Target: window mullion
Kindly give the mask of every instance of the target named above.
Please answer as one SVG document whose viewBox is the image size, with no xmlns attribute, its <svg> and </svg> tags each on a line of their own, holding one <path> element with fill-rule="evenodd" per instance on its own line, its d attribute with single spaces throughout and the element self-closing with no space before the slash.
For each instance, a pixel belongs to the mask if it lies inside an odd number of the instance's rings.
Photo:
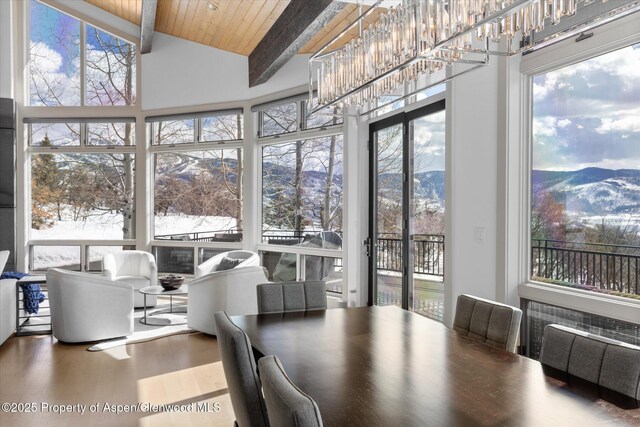
<svg viewBox="0 0 640 427">
<path fill-rule="evenodd" d="M 306 107 L 304 99 L 303 101 L 298 102 L 298 109 L 297 107 L 298 115 L 298 131 L 302 131 L 302 130 L 306 129 Z"/>
<path fill-rule="evenodd" d="M 80 51 L 80 105 L 85 107 L 86 103 L 86 23 L 81 22 L 80 29 L 80 44 L 81 42 Z"/>
<path fill-rule="evenodd" d="M 88 145 L 87 123 L 81 123 L 80 126 L 80 147 L 85 149 Z"/>
</svg>

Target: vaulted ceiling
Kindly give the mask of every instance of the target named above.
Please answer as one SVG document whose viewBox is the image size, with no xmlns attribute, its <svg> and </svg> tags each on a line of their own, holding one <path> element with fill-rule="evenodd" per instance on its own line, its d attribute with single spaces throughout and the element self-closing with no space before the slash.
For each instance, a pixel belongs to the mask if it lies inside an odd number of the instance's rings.
<svg viewBox="0 0 640 427">
<path fill-rule="evenodd" d="M 254 86 L 265 82 L 272 76 L 295 54 L 315 52 L 347 28 L 349 24 L 355 21 L 362 11 L 357 4 L 358 0 L 84 0 L 91 4 L 140 26 L 140 53 L 145 54 L 151 52 L 154 31 L 167 34 L 220 49 L 248 56 L 249 61 L 249 86 Z M 332 48 L 337 48 L 358 34 L 358 25 L 332 44 Z M 380 8 L 366 18 L 363 28 L 376 19 L 384 9 Z M 365 0 L 371 4 L 373 0 Z"/>
<path fill-rule="evenodd" d="M 217 48 L 247 56 L 251 54 L 289 4 L 291 0 L 158 0 L 154 29 L 156 31 Z M 298 53 L 313 53 L 334 37 L 358 17 L 358 6 L 352 2 L 347 4 L 307 42 L 299 49 Z M 137 25 L 141 23 L 142 6 L 143 0 L 86 0 L 87 2 Z M 355 34 L 358 30 L 354 28 L 351 33 Z"/>
</svg>

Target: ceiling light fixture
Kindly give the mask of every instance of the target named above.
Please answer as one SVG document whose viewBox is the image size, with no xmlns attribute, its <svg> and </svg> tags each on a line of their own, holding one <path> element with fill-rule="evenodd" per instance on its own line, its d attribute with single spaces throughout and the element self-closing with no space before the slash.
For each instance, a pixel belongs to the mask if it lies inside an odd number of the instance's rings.
<svg viewBox="0 0 640 427">
<path fill-rule="evenodd" d="M 206 4 L 208 9 L 211 11 L 215 11 L 218 9 L 218 5 L 217 1 L 212 0 L 208 0 Z"/>
<path fill-rule="evenodd" d="M 411 82 L 413 89 L 435 85 L 434 81 L 445 81 L 479 66 L 488 64 L 490 55 L 508 56 L 533 48 L 533 33 L 543 30 L 546 24 L 559 24 L 561 18 L 574 15 L 580 3 L 591 3 L 595 0 L 403 0 L 388 8 L 378 19 L 341 47 L 330 49 L 356 25 L 364 26 L 365 18 L 378 7 L 383 7 L 386 0 L 379 0 L 309 59 L 310 92 L 313 91 L 313 76 L 317 79 L 318 110 L 335 105 L 340 108 L 354 104 L 360 111 L 382 96 L 392 94 Z M 591 23 L 604 19 L 616 18 L 640 10 L 640 1 L 629 1 L 616 9 L 589 21 Z M 454 64 L 465 64 L 455 67 L 450 66 Z"/>
</svg>

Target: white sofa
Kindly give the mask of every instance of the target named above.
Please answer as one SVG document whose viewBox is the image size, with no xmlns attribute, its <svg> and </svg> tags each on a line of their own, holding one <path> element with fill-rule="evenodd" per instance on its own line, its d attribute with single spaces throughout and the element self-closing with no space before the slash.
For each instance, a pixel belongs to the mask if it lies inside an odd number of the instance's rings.
<svg viewBox="0 0 640 427">
<path fill-rule="evenodd" d="M 16 327 L 16 279 L 2 279 L 0 282 L 0 344 L 4 343 L 15 331 Z M 9 256 L 9 251 L 0 251 L 0 273 L 2 272 Z"/>
<path fill-rule="evenodd" d="M 141 289 L 148 286 L 158 286 L 158 272 L 156 262 L 154 256 L 148 252 L 133 250 L 128 250 L 117 253 L 109 253 L 105 254 L 102 261 L 103 273 L 108 279 L 131 284 L 134 289 L 134 307 L 139 308 L 144 307 L 144 295 L 138 292 Z M 157 304 L 157 296 L 148 295 L 146 300 L 147 306 L 151 307 Z"/>
<path fill-rule="evenodd" d="M 253 252 L 243 251 L 231 251 L 216 256 L 214 262 L 209 263 L 213 258 L 198 267 L 197 277 L 188 284 L 189 293 L 187 313 L 188 325 L 193 329 L 216 336 L 217 332 L 214 317 L 214 312 L 225 311 L 230 315 L 258 314 L 256 287 L 259 284 L 268 282 L 264 268 L 259 265 L 259 256 Z M 225 256 L 230 257 L 243 257 L 246 261 L 231 269 L 206 273 L 202 272 L 213 269 L 217 262 Z M 201 269 L 204 264 L 209 264 Z"/>
<path fill-rule="evenodd" d="M 134 291 L 132 285 L 111 280 L 101 276 L 58 269 L 53 268 L 47 272 L 47 285 L 51 315 L 53 336 L 60 341 L 70 343 L 102 340 L 130 335 L 134 330 L 134 312 L 133 307 Z"/>
</svg>

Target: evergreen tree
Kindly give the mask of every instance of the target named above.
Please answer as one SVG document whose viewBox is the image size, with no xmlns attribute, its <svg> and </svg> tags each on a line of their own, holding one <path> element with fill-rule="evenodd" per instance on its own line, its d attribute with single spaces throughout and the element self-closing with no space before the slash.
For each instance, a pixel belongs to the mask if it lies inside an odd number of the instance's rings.
<svg viewBox="0 0 640 427">
<path fill-rule="evenodd" d="M 298 216 L 294 207 L 295 206 L 291 196 L 286 194 L 284 188 L 276 188 L 273 197 L 264 206 L 264 223 L 266 226 L 273 227 L 284 230 L 289 230 L 296 229 L 296 227 Z M 300 231 L 302 231 L 303 225 L 301 222 L 300 227 Z"/>
<path fill-rule="evenodd" d="M 32 156 L 32 228 L 39 229 L 51 224 L 51 220 L 55 217 L 51 206 L 55 206 L 57 217 L 61 221 L 61 209 L 63 193 L 61 189 L 60 182 L 61 173 L 53 155 L 49 154 L 41 154 Z M 40 145 L 43 147 L 51 147 L 51 142 L 46 134 Z"/>
</svg>

